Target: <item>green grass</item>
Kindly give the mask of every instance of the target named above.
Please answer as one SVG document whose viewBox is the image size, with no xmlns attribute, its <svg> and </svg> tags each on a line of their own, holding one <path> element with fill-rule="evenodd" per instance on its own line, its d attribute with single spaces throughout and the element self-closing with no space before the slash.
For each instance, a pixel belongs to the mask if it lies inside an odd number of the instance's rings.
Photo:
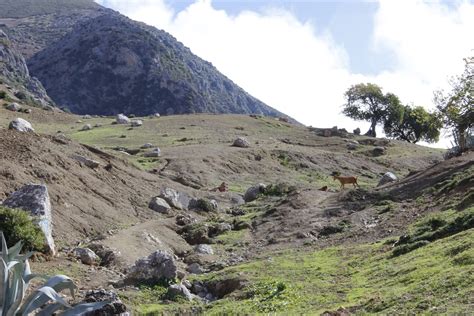
<svg viewBox="0 0 474 316">
<path fill-rule="evenodd" d="M 391 254 L 391 246 L 384 242 L 354 246 L 333 247 L 317 251 L 301 249 L 269 254 L 256 261 L 227 268 L 219 272 L 192 277 L 205 281 L 234 277 L 240 277 L 247 280 L 247 286 L 243 290 L 205 306 L 200 305 L 206 315 L 218 315 L 231 314 L 238 310 L 240 314 L 320 314 L 327 310 L 335 310 L 342 306 L 353 310 L 358 314 L 431 314 L 436 313 L 466 315 L 471 311 L 474 299 L 474 228 L 434 241 L 425 246 L 394 258 Z M 149 305 L 146 312 L 169 313 L 189 311 L 190 307 L 174 304 L 164 305 L 156 302 L 153 306 Z M 219 238 L 227 238 L 224 234 Z M 240 237 L 235 235 L 232 239 Z"/>
</svg>

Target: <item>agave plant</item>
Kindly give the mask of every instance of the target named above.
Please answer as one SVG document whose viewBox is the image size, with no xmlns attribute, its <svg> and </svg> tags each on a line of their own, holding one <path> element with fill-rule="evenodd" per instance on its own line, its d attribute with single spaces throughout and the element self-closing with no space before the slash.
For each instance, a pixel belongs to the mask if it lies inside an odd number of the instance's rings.
<svg viewBox="0 0 474 316">
<path fill-rule="evenodd" d="M 45 275 L 32 274 L 30 268 L 28 261 L 32 253 L 21 255 L 22 242 L 19 242 L 9 249 L 2 231 L 1 236 L 2 251 L 0 257 L 0 316 L 26 316 L 34 312 L 38 315 L 43 316 L 49 316 L 55 313 L 62 316 L 79 315 L 95 310 L 99 309 L 110 303 L 107 301 L 94 303 L 80 304 L 73 306 L 69 305 L 59 293 L 60 291 L 69 290 L 73 299 L 76 287 L 71 279 L 64 275 L 57 275 L 48 279 L 45 283 L 25 298 L 25 294 L 28 288 L 29 282 L 35 278 L 40 278 L 47 279 Z"/>
</svg>

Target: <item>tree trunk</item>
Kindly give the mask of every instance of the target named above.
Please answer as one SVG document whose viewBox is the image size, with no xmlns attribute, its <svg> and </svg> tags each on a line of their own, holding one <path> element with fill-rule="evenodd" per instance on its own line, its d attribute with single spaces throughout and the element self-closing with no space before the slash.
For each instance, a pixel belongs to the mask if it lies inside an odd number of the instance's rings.
<svg viewBox="0 0 474 316">
<path fill-rule="evenodd" d="M 376 137 L 376 132 L 375 130 L 377 122 L 376 120 L 372 120 L 371 122 L 371 126 L 365 135 L 367 136 Z"/>
</svg>

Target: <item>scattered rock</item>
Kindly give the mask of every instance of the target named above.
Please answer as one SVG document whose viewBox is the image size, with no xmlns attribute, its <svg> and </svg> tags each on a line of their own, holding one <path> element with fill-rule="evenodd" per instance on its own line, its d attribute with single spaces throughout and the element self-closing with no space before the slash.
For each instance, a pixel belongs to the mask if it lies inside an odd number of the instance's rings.
<svg viewBox="0 0 474 316">
<path fill-rule="evenodd" d="M 360 128 L 357 128 L 353 130 L 353 134 L 358 135 L 360 135 L 361 131 Z"/>
<path fill-rule="evenodd" d="M 194 198 L 189 201 L 189 209 L 192 209 L 207 212 L 212 212 L 217 211 L 218 207 L 217 202 L 214 200 L 208 200 L 203 198 L 195 199 Z"/>
<path fill-rule="evenodd" d="M 256 200 L 259 196 L 261 194 L 265 191 L 266 187 L 266 185 L 262 183 L 260 183 L 258 184 L 253 186 L 247 189 L 247 190 L 245 193 L 243 198 L 245 202 L 250 202 Z"/>
<path fill-rule="evenodd" d="M 220 299 L 224 297 L 224 296 L 244 287 L 245 283 L 245 281 L 244 280 L 237 277 L 233 278 L 225 279 L 222 280 L 212 281 L 206 284 L 206 286 L 209 292 L 214 296 Z"/>
<path fill-rule="evenodd" d="M 99 167 L 100 165 L 100 163 L 91 159 L 87 158 L 83 156 L 77 155 L 72 156 L 72 158 L 92 169 L 95 169 Z"/>
<path fill-rule="evenodd" d="M 121 301 L 118 296 L 115 292 L 103 289 L 98 290 L 93 290 L 87 291 L 84 300 L 85 303 L 91 303 L 107 301 L 111 302 L 100 309 L 84 314 L 86 316 L 96 316 L 115 315 L 128 316 L 131 314 L 127 312 L 127 307 Z"/>
<path fill-rule="evenodd" d="M 189 198 L 186 194 L 178 192 L 176 190 L 169 188 L 163 188 L 160 192 L 159 196 L 167 202 L 173 207 L 179 209 L 187 209 L 189 202 Z"/>
<path fill-rule="evenodd" d="M 152 151 L 144 153 L 144 157 L 159 157 L 161 153 L 161 152 L 159 148 L 156 148 L 152 150 Z"/>
<path fill-rule="evenodd" d="M 388 183 L 397 181 L 397 179 L 396 175 L 391 172 L 388 172 L 384 174 L 380 180 L 377 186 L 381 186 Z"/>
<path fill-rule="evenodd" d="M 242 196 L 238 195 L 236 196 L 232 196 L 231 201 L 232 203 L 237 205 L 241 205 L 245 203 L 245 201 Z"/>
<path fill-rule="evenodd" d="M 148 257 L 137 260 L 135 264 L 131 267 L 126 277 L 126 282 L 146 281 L 150 281 L 171 280 L 177 277 L 177 266 L 172 255 L 165 251 L 157 250 L 148 256 Z"/>
<path fill-rule="evenodd" d="M 141 145 L 141 149 L 147 149 L 155 147 L 150 143 L 147 143 L 145 144 L 142 146 Z"/>
<path fill-rule="evenodd" d="M 206 244 L 200 244 L 196 245 L 195 248 L 194 248 L 196 252 L 202 254 L 213 255 L 214 253 L 214 252 L 211 246 Z"/>
<path fill-rule="evenodd" d="M 386 154 L 386 150 L 385 147 L 378 146 L 374 148 L 373 147 L 372 154 L 375 156 L 380 156 Z"/>
<path fill-rule="evenodd" d="M 112 249 L 100 244 L 93 244 L 89 245 L 89 247 L 100 259 L 100 266 L 110 267 L 111 266 L 118 263 L 119 262 L 121 253 L 119 251 L 115 250 Z"/>
<path fill-rule="evenodd" d="M 187 271 L 192 274 L 201 274 L 205 272 L 198 263 L 192 263 L 187 267 Z"/>
<path fill-rule="evenodd" d="M 192 295 L 188 289 L 182 284 L 174 284 L 170 286 L 169 287 L 166 295 L 168 299 L 172 300 L 176 300 L 177 297 L 180 297 L 190 301 L 193 299 Z"/>
<path fill-rule="evenodd" d="M 141 120 L 132 120 L 131 122 L 131 126 L 134 127 L 139 127 L 143 125 L 143 121 Z"/>
<path fill-rule="evenodd" d="M 118 114 L 116 117 L 116 123 L 119 124 L 130 124 L 130 119 L 128 117 L 123 114 Z"/>
<path fill-rule="evenodd" d="M 34 217 L 38 219 L 38 224 L 45 236 L 47 249 L 52 255 L 55 255 L 55 246 L 52 234 L 52 216 L 50 200 L 47 187 L 44 185 L 29 184 L 24 186 L 19 190 L 13 193 L 1 204 L 6 207 L 22 209 L 29 212 Z"/>
<path fill-rule="evenodd" d="M 178 214 L 176 218 L 176 224 L 180 226 L 183 226 L 191 224 L 196 222 L 196 219 L 192 218 L 190 215 L 184 214 Z"/>
<path fill-rule="evenodd" d="M 15 103 L 11 103 L 6 106 L 6 109 L 12 111 L 17 112 L 21 110 L 21 106 L 19 104 Z"/>
<path fill-rule="evenodd" d="M 171 210 L 171 206 L 163 199 L 159 197 L 153 197 L 150 202 L 148 207 L 153 210 L 160 213 L 165 214 L 169 214 Z"/>
<path fill-rule="evenodd" d="M 91 119 L 92 118 L 91 115 L 85 114 L 87 115 L 83 115 L 82 118 L 85 119 Z"/>
<path fill-rule="evenodd" d="M 88 124 L 84 125 L 81 129 L 81 131 L 87 131 L 92 129 L 92 125 L 91 124 Z"/>
<path fill-rule="evenodd" d="M 10 122 L 9 127 L 10 130 L 16 130 L 22 132 L 33 132 L 34 130 L 31 124 L 27 121 L 21 118 L 17 118 Z"/>
<path fill-rule="evenodd" d="M 192 287 L 192 283 L 188 280 L 182 280 L 182 282 L 181 282 L 187 289 L 191 289 Z"/>
<path fill-rule="evenodd" d="M 247 148 L 251 145 L 250 144 L 246 138 L 242 137 L 238 137 L 238 138 L 234 140 L 233 145 L 234 147 Z"/>
<path fill-rule="evenodd" d="M 347 149 L 350 150 L 356 150 L 358 146 L 357 144 L 351 142 L 351 143 L 346 144 Z"/>
<path fill-rule="evenodd" d="M 74 255 L 80 259 L 83 264 L 90 265 L 94 265 L 98 263 L 99 259 L 99 258 L 91 249 L 87 248 L 75 248 L 74 251 Z"/>
</svg>

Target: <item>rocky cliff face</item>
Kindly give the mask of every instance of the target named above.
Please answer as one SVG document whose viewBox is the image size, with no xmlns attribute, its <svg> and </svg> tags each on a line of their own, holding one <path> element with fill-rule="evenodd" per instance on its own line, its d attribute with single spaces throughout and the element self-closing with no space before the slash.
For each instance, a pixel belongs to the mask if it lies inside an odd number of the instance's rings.
<svg viewBox="0 0 474 316">
<path fill-rule="evenodd" d="M 17 96 L 21 99 L 30 101 L 39 105 L 45 105 L 52 103 L 41 83 L 35 78 L 30 76 L 28 68 L 22 55 L 14 48 L 12 43 L 4 32 L 0 30 L 0 80 L 5 83 L 14 88 Z"/>
<path fill-rule="evenodd" d="M 58 103 L 77 113 L 100 114 L 131 113 L 138 115 L 145 115 L 156 112 L 167 114 L 176 114 L 200 112 L 219 113 L 259 113 L 276 116 L 281 114 L 252 97 L 219 72 L 209 63 L 196 56 L 168 33 L 129 19 L 111 11 L 77 26 L 60 40 L 47 47 L 27 61 L 32 73 L 40 79 L 53 99 Z"/>
</svg>

